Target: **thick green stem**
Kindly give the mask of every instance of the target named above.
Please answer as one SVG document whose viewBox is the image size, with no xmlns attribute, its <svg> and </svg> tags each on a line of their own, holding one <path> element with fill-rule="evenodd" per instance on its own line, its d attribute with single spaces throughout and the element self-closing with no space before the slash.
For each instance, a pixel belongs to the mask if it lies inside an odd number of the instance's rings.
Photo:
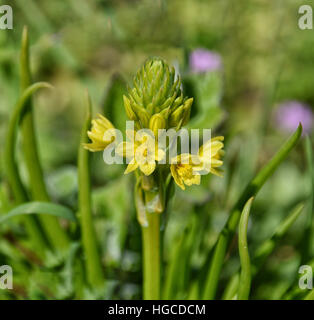
<svg viewBox="0 0 314 320">
<path fill-rule="evenodd" d="M 148 226 L 142 228 L 142 235 L 143 257 L 143 298 L 146 300 L 160 300 L 160 213 L 147 213 Z"/>
</svg>

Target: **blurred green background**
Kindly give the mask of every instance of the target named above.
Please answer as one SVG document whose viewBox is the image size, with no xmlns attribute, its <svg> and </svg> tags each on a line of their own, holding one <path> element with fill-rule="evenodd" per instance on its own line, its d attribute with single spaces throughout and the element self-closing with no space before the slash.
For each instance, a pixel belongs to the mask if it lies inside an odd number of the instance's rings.
<svg viewBox="0 0 314 320">
<path fill-rule="evenodd" d="M 204 178 L 201 187 L 191 187 L 184 193 L 178 188 L 170 211 L 165 237 L 165 262 L 170 259 L 174 243 L 193 226 L 194 219 L 201 219 L 200 236 L 192 255 L 192 263 L 196 274 L 226 220 L 231 207 L 251 177 L 279 147 L 289 134 L 280 129 L 275 117 L 279 103 L 289 100 L 297 100 L 314 109 L 314 30 L 299 30 L 298 25 L 298 9 L 300 5 L 314 2 L 303 0 L 154 0 L 69 0 L 65 1 L 35 0 L 0 1 L 12 5 L 14 18 L 14 30 L 0 30 L 0 139 L 4 141 L 8 120 L 19 93 L 19 53 L 22 27 L 28 25 L 31 39 L 31 63 L 34 81 L 46 81 L 54 85 L 54 90 L 42 90 L 35 98 L 35 122 L 40 154 L 50 195 L 56 201 L 76 209 L 77 197 L 77 154 L 80 132 L 85 112 L 84 97 L 87 87 L 93 100 L 94 114 L 101 112 L 120 128 L 124 128 L 125 119 L 122 101 L 122 94 L 138 68 L 149 56 L 160 56 L 175 66 L 182 76 L 186 92 L 195 98 L 192 127 L 213 128 L 216 135 L 224 135 L 226 140 L 225 178 Z M 123 175 L 124 166 L 105 166 L 100 153 L 93 155 L 92 178 L 95 223 L 109 287 L 106 298 L 139 298 L 141 294 L 141 256 L 140 229 L 137 224 L 131 193 L 132 177 Z M 272 234 L 276 226 L 296 203 L 309 197 L 311 185 L 302 142 L 277 171 L 256 199 L 249 228 L 249 242 L 251 250 Z M 75 274 L 75 266 L 69 271 L 53 255 L 45 268 L 40 268 L 26 274 L 27 264 L 9 236 L 13 230 L 16 234 L 23 232 L 18 225 L 10 225 L 0 230 L 0 265 L 6 263 L 13 266 L 15 286 L 14 292 L 0 291 L 0 298 L 74 298 L 76 290 L 68 279 L 69 272 Z M 296 277 L 300 259 L 299 248 L 307 212 L 312 208 L 308 205 L 281 245 L 270 258 L 253 285 L 252 298 L 279 298 L 284 290 L 291 285 Z M 199 47 L 216 52 L 221 56 L 223 67 L 219 70 L 205 74 L 194 74 L 189 65 L 189 54 Z M 230 250 L 229 259 L 224 268 L 220 291 L 224 288 L 224 282 L 239 266 L 237 250 Z M 7 184 L 1 181 L 1 212 L 5 212 Z M 89 298 L 98 297 L 96 292 L 85 290 L 80 297 Z M 2 156 L 4 143 L 0 143 L 0 151 Z"/>
</svg>

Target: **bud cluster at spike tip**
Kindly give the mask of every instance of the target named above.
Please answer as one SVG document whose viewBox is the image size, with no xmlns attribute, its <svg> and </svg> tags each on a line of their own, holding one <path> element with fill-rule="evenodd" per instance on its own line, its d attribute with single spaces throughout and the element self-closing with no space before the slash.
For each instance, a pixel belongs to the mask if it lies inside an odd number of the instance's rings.
<svg viewBox="0 0 314 320">
<path fill-rule="evenodd" d="M 139 70 L 133 80 L 133 88 L 128 87 L 128 97 L 124 96 L 124 104 L 128 118 L 135 121 L 138 128 L 149 128 L 154 132 L 159 129 L 177 128 L 178 129 L 185 125 L 189 120 L 191 107 L 193 102 L 193 98 L 184 97 L 181 88 L 181 81 L 180 76 L 176 75 L 174 67 L 170 67 L 165 61 L 159 58 L 153 58 L 146 61 L 143 66 Z"/>
</svg>

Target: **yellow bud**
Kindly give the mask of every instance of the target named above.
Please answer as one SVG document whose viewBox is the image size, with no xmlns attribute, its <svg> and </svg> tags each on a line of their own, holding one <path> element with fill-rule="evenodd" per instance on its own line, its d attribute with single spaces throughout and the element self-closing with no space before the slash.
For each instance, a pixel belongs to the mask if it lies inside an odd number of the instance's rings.
<svg viewBox="0 0 314 320">
<path fill-rule="evenodd" d="M 166 127 L 166 121 L 163 116 L 159 113 L 156 113 L 158 114 L 154 114 L 150 119 L 149 124 L 149 129 L 153 132 L 155 137 L 158 137 L 158 130 L 161 129 L 165 129 Z"/>
<path fill-rule="evenodd" d="M 123 98 L 125 110 L 127 115 L 130 120 L 137 120 L 137 116 L 136 115 L 132 109 L 130 102 L 130 100 L 124 95 L 123 94 Z"/>
<path fill-rule="evenodd" d="M 169 121 L 168 123 L 170 127 L 177 127 L 177 126 L 180 122 L 182 118 L 182 116 L 184 112 L 184 105 L 182 105 L 176 109 L 170 116 Z"/>
<path fill-rule="evenodd" d="M 189 121 L 190 117 L 192 102 L 193 104 L 193 98 L 189 98 L 191 99 L 186 100 L 183 106 L 184 112 L 183 110 L 182 119 L 182 126 L 186 125 Z"/>
<path fill-rule="evenodd" d="M 149 116 L 148 112 L 144 109 L 140 109 L 136 111 L 136 113 L 140 121 L 142 129 L 143 128 L 147 128 L 147 127 L 149 123 Z"/>
</svg>

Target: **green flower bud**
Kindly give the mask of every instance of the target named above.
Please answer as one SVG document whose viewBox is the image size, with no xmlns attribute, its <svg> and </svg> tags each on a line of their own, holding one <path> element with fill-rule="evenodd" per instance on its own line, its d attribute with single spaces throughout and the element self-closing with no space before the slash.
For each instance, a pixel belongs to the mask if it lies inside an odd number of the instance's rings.
<svg viewBox="0 0 314 320">
<path fill-rule="evenodd" d="M 189 115 L 187 115 L 187 110 L 184 106 L 187 100 L 183 95 L 181 91 L 181 80 L 179 76 L 176 76 L 174 68 L 169 66 L 165 61 L 159 58 L 153 58 L 146 61 L 133 80 L 133 88 L 128 88 L 128 98 L 124 99 L 124 103 L 129 118 L 139 121 L 142 128 L 147 128 L 151 124 L 150 120 L 153 115 L 158 114 L 163 117 L 163 119 L 159 118 L 159 127 L 162 121 L 166 122 L 161 124 L 166 128 L 167 121 L 172 113 L 176 112 L 174 116 L 171 119 L 172 127 L 177 127 L 182 117 L 188 121 Z M 156 121 L 157 117 L 153 120 Z M 134 119 L 136 115 L 137 119 Z"/>
<path fill-rule="evenodd" d="M 138 105 L 148 110 L 151 115 L 169 106 L 177 97 L 181 95 L 181 89 L 180 91 L 181 82 L 179 78 L 175 79 L 175 70 L 172 66 L 171 69 L 166 62 L 159 58 L 154 58 L 146 61 L 143 67 L 138 71 L 133 83 L 135 88 L 129 89 L 129 94 Z"/>
<path fill-rule="evenodd" d="M 159 113 L 158 114 L 154 114 L 150 119 L 149 124 L 149 129 L 154 133 L 155 137 L 158 137 L 158 130 L 161 129 L 165 129 L 166 127 L 166 121 L 164 117 Z"/>
</svg>

